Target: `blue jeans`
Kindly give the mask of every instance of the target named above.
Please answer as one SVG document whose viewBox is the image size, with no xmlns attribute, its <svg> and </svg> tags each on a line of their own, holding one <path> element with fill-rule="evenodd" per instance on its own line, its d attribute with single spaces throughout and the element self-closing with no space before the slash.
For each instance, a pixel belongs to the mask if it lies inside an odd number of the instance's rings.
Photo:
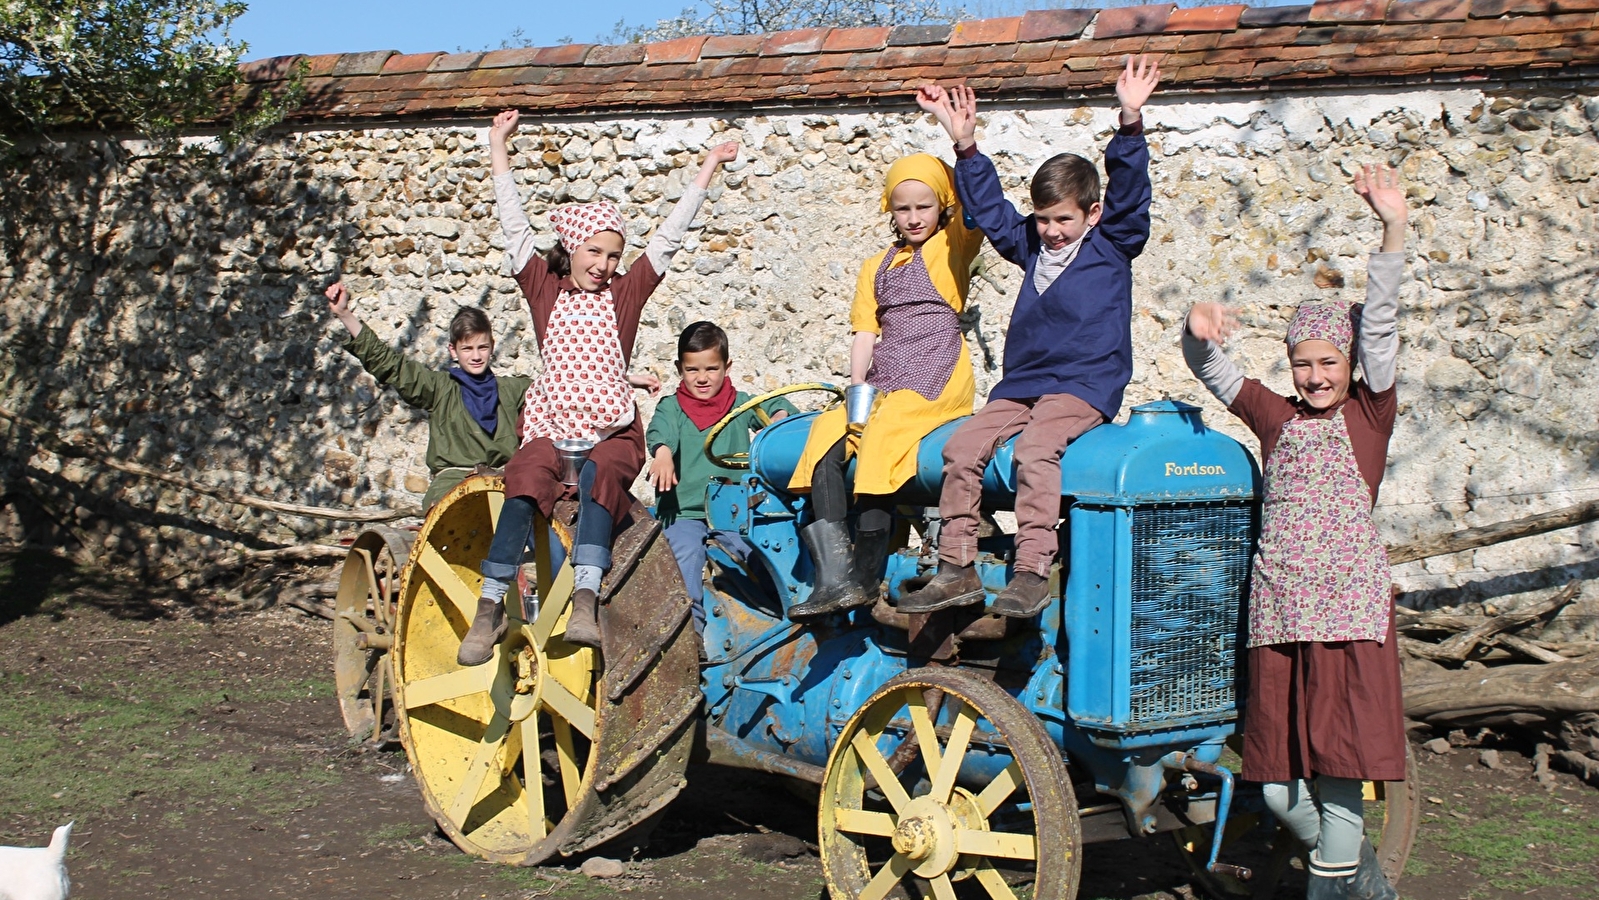
<svg viewBox="0 0 1599 900">
<path fill-rule="evenodd" d="M 529 546 L 535 507 L 530 497 L 506 497 L 487 559 L 480 566 L 483 576 L 507 582 L 515 580 L 522 557 L 523 548 Z M 579 477 L 579 494 L 580 504 L 573 560 L 574 565 L 592 565 L 608 571 L 612 563 L 611 554 L 612 520 L 606 510 L 590 499 L 596 467 L 588 462 Z M 564 559 L 564 549 L 551 531 L 551 564 L 558 569 Z"/>
<path fill-rule="evenodd" d="M 712 531 L 704 519 L 677 519 L 663 532 L 680 568 L 687 592 L 692 602 L 692 618 L 696 632 L 703 634 L 706 617 L 703 600 L 704 571 L 707 558 L 706 542 L 713 537 L 735 559 L 741 562 L 749 556 L 753 549 L 740 533 L 722 530 Z"/>
</svg>

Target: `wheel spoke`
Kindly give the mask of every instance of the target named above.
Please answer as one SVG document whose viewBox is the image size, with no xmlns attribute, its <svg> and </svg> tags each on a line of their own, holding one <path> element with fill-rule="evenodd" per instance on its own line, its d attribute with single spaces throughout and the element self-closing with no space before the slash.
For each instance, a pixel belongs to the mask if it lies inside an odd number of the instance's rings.
<svg viewBox="0 0 1599 900">
<path fill-rule="evenodd" d="M 885 813 L 839 807 L 835 807 L 835 826 L 838 831 L 857 834 L 872 835 L 888 837 L 892 835 L 897 823 L 893 817 Z"/>
<path fill-rule="evenodd" d="M 1017 900 L 1016 896 L 1002 876 L 987 860 L 983 860 L 976 870 L 975 875 L 978 882 L 985 888 L 992 900 Z"/>
<path fill-rule="evenodd" d="M 531 838 L 535 841 L 543 840 L 548 831 L 544 801 L 542 771 L 537 716 L 529 716 L 520 723 L 519 728 L 521 734 L 524 777 L 524 792 Z"/>
<path fill-rule="evenodd" d="M 852 748 L 876 780 L 879 788 L 896 812 L 902 812 L 911 800 L 875 745 L 875 739 L 864 728 L 855 732 L 851 742 Z"/>
<path fill-rule="evenodd" d="M 488 691 L 491 685 L 489 676 L 483 667 L 471 667 L 408 683 L 403 690 L 405 705 L 408 710 Z"/>
<path fill-rule="evenodd" d="M 475 592 L 465 584 L 447 562 L 430 543 L 420 540 L 414 554 L 422 570 L 440 592 L 457 610 L 465 622 L 470 623 L 475 615 L 477 603 Z"/>
<path fill-rule="evenodd" d="M 559 571 L 545 595 L 540 596 L 540 609 L 536 620 L 532 625 L 533 632 L 532 641 L 540 650 L 545 649 L 557 622 L 568 606 L 573 588 L 574 571 L 569 557 Z"/>
<path fill-rule="evenodd" d="M 862 890 L 856 900 L 880 900 L 912 869 L 914 864 L 910 859 L 899 853 L 895 853 Z"/>
<path fill-rule="evenodd" d="M 947 874 L 940 874 L 931 879 L 935 900 L 957 900 L 953 886 Z"/>
<path fill-rule="evenodd" d="M 485 493 L 491 527 L 497 529 L 498 523 L 505 500 L 505 494 L 501 492 L 491 491 Z"/>
<path fill-rule="evenodd" d="M 1037 843 L 1035 835 L 963 829 L 955 829 L 957 852 L 972 855 L 1027 860 L 1037 860 Z"/>
<path fill-rule="evenodd" d="M 595 731 L 595 711 L 586 705 L 555 678 L 546 678 L 541 688 L 541 694 L 545 708 L 553 715 L 563 720 L 592 741 Z"/>
<path fill-rule="evenodd" d="M 381 736 L 384 725 L 383 718 L 384 695 L 385 689 L 385 677 L 388 667 L 388 660 L 381 660 L 376 667 L 371 679 L 372 687 L 370 692 L 374 722 L 373 729 L 370 739 L 374 742 L 378 741 Z"/>
<path fill-rule="evenodd" d="M 913 688 L 908 703 L 911 717 L 916 735 L 929 777 L 936 777 L 940 769 L 941 753 L 934 724 L 926 704 L 925 695 L 921 689 Z"/>
<path fill-rule="evenodd" d="M 977 715 L 976 710 L 968 703 L 961 703 L 955 718 L 948 743 L 944 749 L 938 772 L 933 778 L 930 796 L 940 802 L 948 802 L 962 762 L 969 745 L 969 738 L 975 726 Z"/>
<path fill-rule="evenodd" d="M 497 714 L 491 720 L 480 742 L 476 753 L 466 769 L 461 785 L 454 798 L 447 813 L 451 821 L 463 829 L 467 817 L 483 793 L 484 784 L 491 772 L 498 772 L 498 767 L 493 765 L 495 757 L 503 750 L 503 742 L 509 730 L 509 719 Z"/>
<path fill-rule="evenodd" d="M 582 773 L 576 757 L 576 750 L 571 726 L 561 719 L 552 717 L 552 723 L 557 749 L 561 779 L 568 811 L 575 807 L 580 796 L 581 781 Z"/>
<path fill-rule="evenodd" d="M 985 818 L 992 816 L 993 812 L 1010 796 L 1021 783 L 1022 776 L 1019 764 L 1013 761 L 986 787 L 977 795 L 976 802 L 980 811 Z"/>
</svg>

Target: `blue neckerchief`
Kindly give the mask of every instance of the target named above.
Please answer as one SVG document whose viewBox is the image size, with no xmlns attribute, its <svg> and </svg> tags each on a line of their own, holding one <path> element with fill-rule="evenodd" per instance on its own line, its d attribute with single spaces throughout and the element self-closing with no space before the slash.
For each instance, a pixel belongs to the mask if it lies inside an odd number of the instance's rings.
<svg viewBox="0 0 1599 900">
<path fill-rule="evenodd" d="M 459 383 L 463 402 L 467 411 L 478 424 L 492 437 L 497 427 L 498 394 L 497 389 L 497 380 L 491 369 L 486 369 L 482 375 L 473 376 L 460 367 L 452 367 L 447 373 Z"/>
</svg>

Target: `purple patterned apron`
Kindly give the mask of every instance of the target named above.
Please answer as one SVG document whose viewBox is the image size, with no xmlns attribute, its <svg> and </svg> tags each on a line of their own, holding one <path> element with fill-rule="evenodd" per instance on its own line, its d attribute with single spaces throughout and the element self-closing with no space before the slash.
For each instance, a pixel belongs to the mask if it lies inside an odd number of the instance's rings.
<svg viewBox="0 0 1599 900">
<path fill-rule="evenodd" d="M 962 351 L 958 314 L 933 284 L 918 247 L 913 249 L 912 259 L 902 266 L 890 267 L 898 252 L 894 248 L 887 252 L 875 275 L 874 288 L 877 300 L 877 320 L 881 331 L 873 351 L 873 361 L 865 381 L 882 392 L 904 389 L 914 390 L 929 401 L 937 400 L 946 386 Z"/>
<path fill-rule="evenodd" d="M 1391 608 L 1391 576 L 1387 555 L 1371 514 L 1371 493 L 1360 473 L 1341 410 L 1335 417 L 1298 418 L 1286 423 L 1266 467 L 1262 533 L 1254 560 L 1248 622 L 1250 647 L 1293 642 L 1385 641 Z"/>
</svg>

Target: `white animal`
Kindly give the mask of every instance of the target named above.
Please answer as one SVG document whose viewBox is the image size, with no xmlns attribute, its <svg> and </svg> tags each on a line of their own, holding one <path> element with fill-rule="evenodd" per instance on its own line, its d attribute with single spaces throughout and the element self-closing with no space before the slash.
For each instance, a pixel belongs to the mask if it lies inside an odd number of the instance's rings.
<svg viewBox="0 0 1599 900">
<path fill-rule="evenodd" d="M 64 862 L 73 822 L 55 829 L 49 847 L 36 848 L 0 847 L 0 900 L 65 900 L 68 896 L 70 884 Z"/>
</svg>

